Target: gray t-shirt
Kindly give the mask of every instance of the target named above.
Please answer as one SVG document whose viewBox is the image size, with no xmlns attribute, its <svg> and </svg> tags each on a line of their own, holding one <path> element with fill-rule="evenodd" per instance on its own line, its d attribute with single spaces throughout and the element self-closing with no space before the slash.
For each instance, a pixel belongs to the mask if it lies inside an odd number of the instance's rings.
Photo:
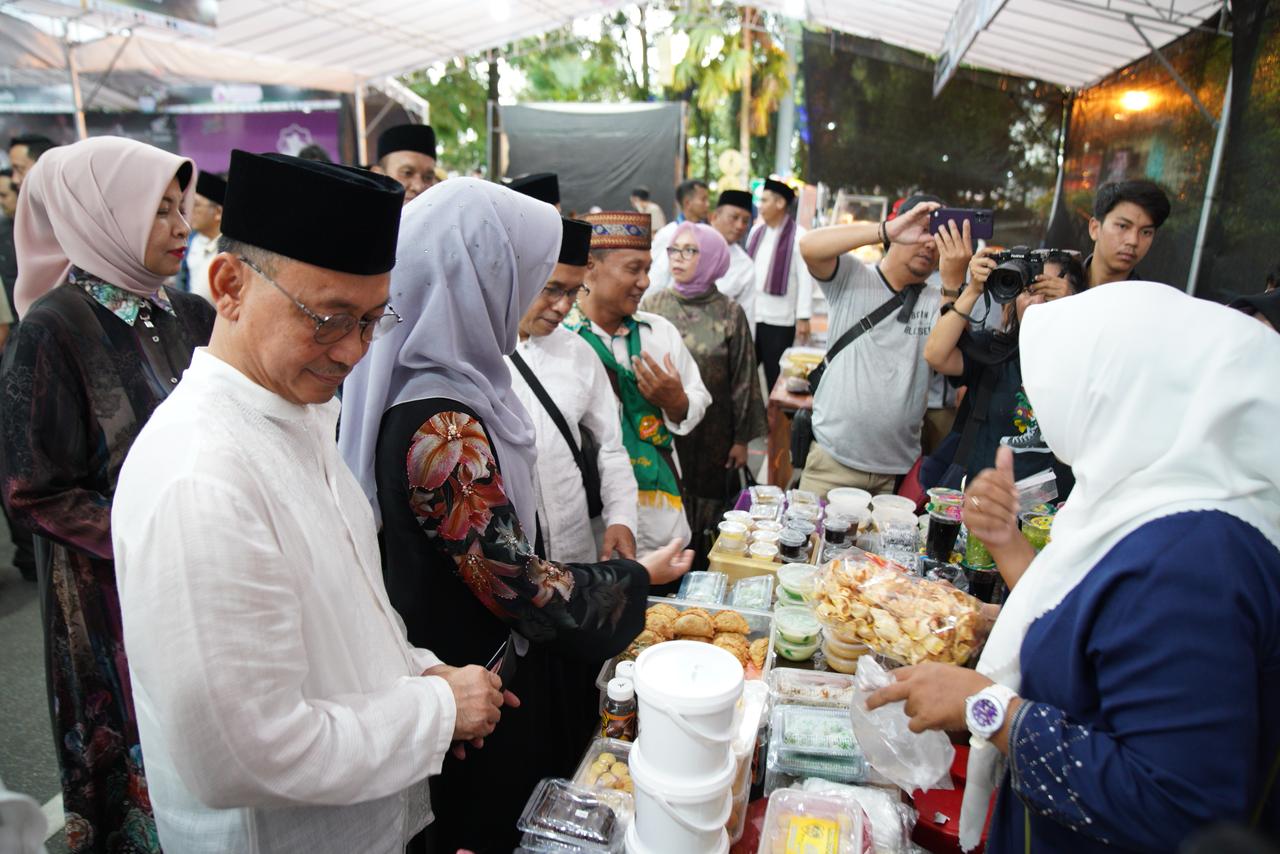
<svg viewBox="0 0 1280 854">
<path fill-rule="evenodd" d="M 920 432 L 927 401 L 930 372 L 923 356 L 925 343 L 939 312 L 941 293 L 937 285 L 925 285 L 907 324 L 900 323 L 895 313 L 864 334 L 838 354 L 825 373 L 814 401 L 813 428 L 816 441 L 839 462 L 853 469 L 878 474 L 906 474 L 920 454 Z M 819 282 L 830 306 L 828 341 L 833 344 L 850 328 L 890 298 L 894 293 L 877 269 L 847 255 L 839 258 L 836 272 L 830 282 Z"/>
</svg>

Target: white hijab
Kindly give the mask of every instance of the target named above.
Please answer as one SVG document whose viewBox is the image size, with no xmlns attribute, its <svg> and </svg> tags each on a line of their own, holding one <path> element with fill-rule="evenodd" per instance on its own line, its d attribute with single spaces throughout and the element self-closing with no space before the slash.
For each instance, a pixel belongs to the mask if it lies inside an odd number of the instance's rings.
<svg viewBox="0 0 1280 854">
<path fill-rule="evenodd" d="M 361 485 L 380 524 L 374 458 L 383 414 L 398 403 L 442 397 L 463 403 L 479 417 L 492 440 L 502 472 L 504 489 L 527 535 L 533 536 L 536 509 L 533 482 L 535 439 L 533 423 L 511 388 L 510 374 L 503 358 L 516 348 L 519 321 L 552 272 L 558 256 L 562 232 L 560 216 L 552 206 L 483 180 L 460 178 L 444 181 L 404 206 L 390 291 L 390 304 L 405 320 L 375 343 L 345 381 L 339 439 L 341 453 Z"/>
<path fill-rule="evenodd" d="M 1149 282 L 1123 282 L 1097 287 L 1084 294 L 1029 308 L 1021 327 L 1020 348 L 1024 386 L 1044 436 L 1052 451 L 1073 469 L 1077 485 L 1054 521 L 1051 544 L 1035 559 L 1005 602 L 978 665 L 978 671 L 1017 691 L 1021 680 L 1020 650 L 1028 628 L 1035 619 L 1055 608 L 1104 556 L 1127 535 L 1154 519 L 1192 510 L 1218 510 L 1250 523 L 1280 548 L 1280 457 L 1274 442 L 1280 422 L 1276 377 L 1280 375 L 1280 335 L 1239 311 L 1190 297 L 1168 286 Z M 962 847 L 970 851 L 979 841 L 991 793 L 1003 770 L 998 750 L 988 744 L 970 754 L 960 830 Z"/>
</svg>

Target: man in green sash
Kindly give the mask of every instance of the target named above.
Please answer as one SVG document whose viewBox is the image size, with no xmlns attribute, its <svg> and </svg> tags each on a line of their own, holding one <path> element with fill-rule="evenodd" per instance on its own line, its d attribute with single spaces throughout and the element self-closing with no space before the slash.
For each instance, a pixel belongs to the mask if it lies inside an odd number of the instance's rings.
<svg viewBox="0 0 1280 854">
<path fill-rule="evenodd" d="M 679 471 L 672 435 L 687 435 L 701 420 L 711 400 L 679 330 L 663 317 L 637 310 L 649 282 L 651 231 L 649 215 L 622 210 L 585 216 L 593 229 L 585 282 L 587 292 L 580 297 L 579 310 L 565 323 L 590 345 L 604 365 L 619 401 L 624 445 L 630 457 L 638 486 L 637 553 L 658 547 L 679 536 L 687 543 L 691 535 L 680 492 Z"/>
</svg>

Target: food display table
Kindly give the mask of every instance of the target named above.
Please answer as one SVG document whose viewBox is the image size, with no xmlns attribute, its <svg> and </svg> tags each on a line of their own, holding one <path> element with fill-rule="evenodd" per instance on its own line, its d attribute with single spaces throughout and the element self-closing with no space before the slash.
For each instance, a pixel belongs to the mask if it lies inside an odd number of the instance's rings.
<svg viewBox="0 0 1280 854">
<path fill-rule="evenodd" d="M 794 472 L 791 460 L 790 448 L 792 419 L 797 411 L 813 409 L 813 395 L 792 393 L 786 390 L 787 377 L 780 376 L 769 394 L 767 410 L 768 435 L 767 440 L 767 465 L 766 474 L 767 482 L 785 489 L 790 485 Z"/>
</svg>

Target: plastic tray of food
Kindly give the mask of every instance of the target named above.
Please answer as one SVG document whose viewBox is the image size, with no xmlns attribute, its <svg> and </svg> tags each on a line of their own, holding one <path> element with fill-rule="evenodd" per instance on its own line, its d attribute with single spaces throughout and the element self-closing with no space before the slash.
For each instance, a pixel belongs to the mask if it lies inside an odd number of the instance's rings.
<svg viewBox="0 0 1280 854">
<path fill-rule="evenodd" d="M 530 797 L 518 822 L 518 827 L 533 844 L 543 840 L 574 846 L 579 850 L 590 852 L 618 852 L 622 850 L 625 825 L 607 798 L 600 793 L 574 784 L 565 779 L 552 778 L 541 780 Z"/>
<path fill-rule="evenodd" d="M 770 610 L 772 603 L 775 577 L 771 575 L 762 575 L 739 579 L 733 586 L 730 594 L 729 603 L 732 607 L 763 611 Z"/>
<path fill-rule="evenodd" d="M 746 554 L 732 554 L 722 551 L 714 545 L 708 554 L 710 570 L 721 572 L 728 576 L 729 584 L 735 584 L 742 579 L 764 575 L 773 576 L 780 567 L 787 565 L 775 560 L 765 560 L 753 558 Z M 810 539 L 810 549 L 809 562 L 817 562 L 821 543 L 819 535 L 815 534 Z"/>
<path fill-rule="evenodd" d="M 860 782 L 866 777 L 866 763 L 854 735 L 848 712 L 844 709 L 793 705 L 782 705 L 775 708 L 771 724 L 770 767 L 787 774 L 798 776 L 817 776 L 842 782 Z"/>
<path fill-rule="evenodd" d="M 771 699 L 775 707 L 783 705 L 799 705 L 848 709 L 853 699 L 853 676 L 838 673 L 822 672 L 780 667 L 773 670 L 770 676 Z"/>
<path fill-rule="evenodd" d="M 585 753 L 573 776 L 573 782 L 582 787 L 606 791 L 633 794 L 634 789 L 629 770 L 629 756 L 633 743 L 616 739 L 599 737 L 593 740 Z"/>
<path fill-rule="evenodd" d="M 682 579 L 678 594 L 678 598 L 685 601 L 719 605 L 724 602 L 725 596 L 728 586 L 728 578 L 724 573 L 716 571 L 694 571 L 686 574 Z"/>
<path fill-rule="evenodd" d="M 873 851 L 871 835 L 858 802 L 848 795 L 805 791 L 800 789 L 787 788 L 777 790 L 771 795 L 761 832 L 758 854 L 869 854 Z"/>
</svg>

